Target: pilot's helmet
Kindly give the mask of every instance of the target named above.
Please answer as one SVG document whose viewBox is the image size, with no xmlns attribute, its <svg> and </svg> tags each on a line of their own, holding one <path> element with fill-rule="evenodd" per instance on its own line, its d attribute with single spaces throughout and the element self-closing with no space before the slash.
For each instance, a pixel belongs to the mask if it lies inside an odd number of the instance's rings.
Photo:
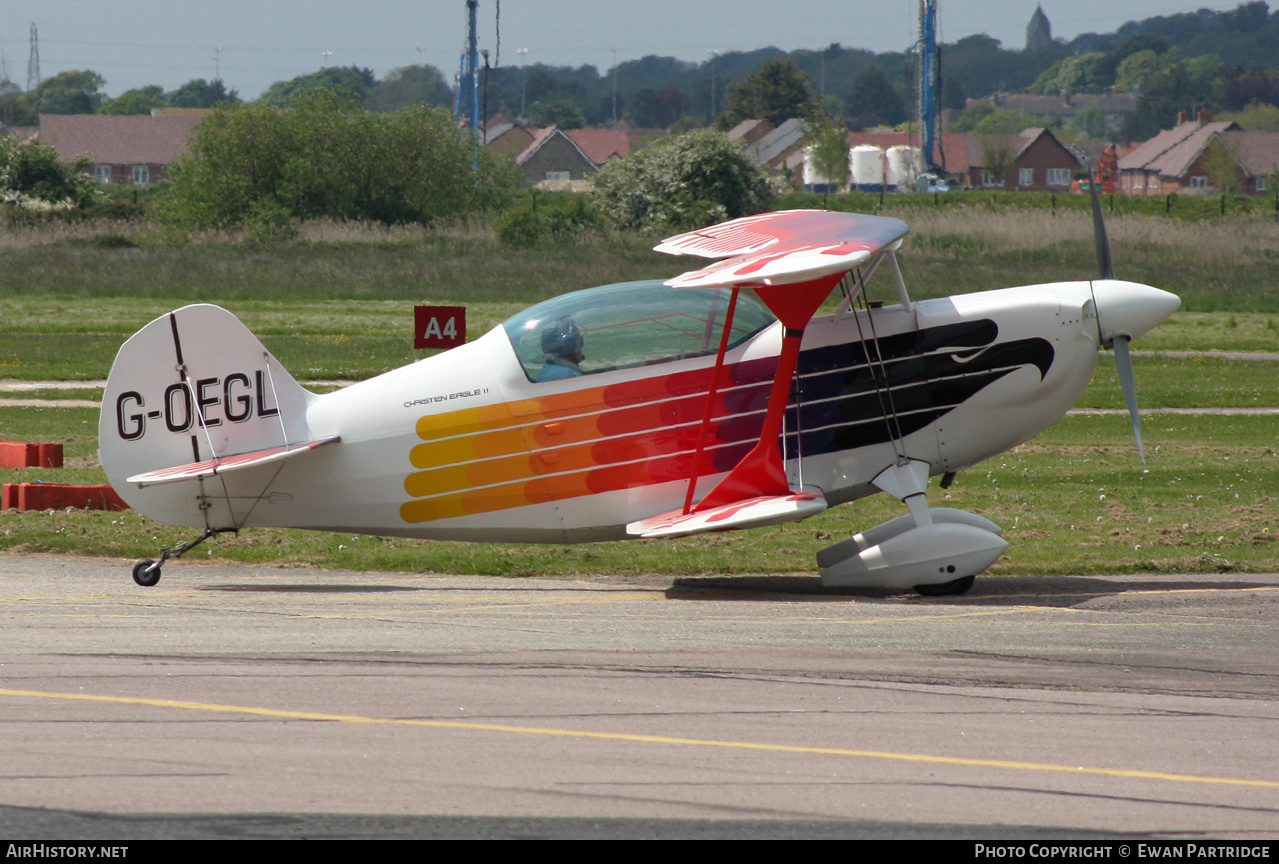
<svg viewBox="0 0 1279 864">
<path fill-rule="evenodd" d="M 564 316 L 547 324 L 541 331 L 541 348 L 543 353 L 550 356 L 565 357 L 570 358 L 578 353 L 582 344 L 583 335 L 581 329 L 571 317 Z"/>
</svg>

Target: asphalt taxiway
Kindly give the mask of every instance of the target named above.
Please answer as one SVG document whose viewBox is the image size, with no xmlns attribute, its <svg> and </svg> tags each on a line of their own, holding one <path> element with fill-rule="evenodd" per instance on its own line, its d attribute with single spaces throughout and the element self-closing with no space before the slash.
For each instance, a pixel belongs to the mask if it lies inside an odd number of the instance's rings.
<svg viewBox="0 0 1279 864">
<path fill-rule="evenodd" d="M 154 589 L 134 586 L 127 562 L 0 555 L 0 837 L 10 840 L 305 836 L 920 837 L 1009 838 L 1107 836 L 1268 839 L 1279 836 L 1279 574 L 1040 578 L 979 577 L 970 595 L 953 599 L 825 592 L 814 577 L 516 579 L 170 563 Z"/>
</svg>

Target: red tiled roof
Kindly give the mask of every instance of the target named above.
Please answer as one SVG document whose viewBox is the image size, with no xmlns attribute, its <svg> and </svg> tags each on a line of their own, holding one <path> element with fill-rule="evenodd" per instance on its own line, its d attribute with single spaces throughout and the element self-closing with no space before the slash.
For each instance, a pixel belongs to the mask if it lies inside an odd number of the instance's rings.
<svg viewBox="0 0 1279 864">
<path fill-rule="evenodd" d="M 79 115 L 40 115 L 39 142 L 54 146 L 64 161 L 88 154 L 97 164 L 151 164 L 168 165 L 187 150 L 188 140 L 194 127 L 204 118 L 190 115 L 172 116 L 125 115 L 125 116 L 83 114 Z"/>
<path fill-rule="evenodd" d="M 1244 130 L 1231 130 L 1222 134 L 1223 141 L 1236 155 L 1247 171 L 1254 176 L 1263 176 L 1279 172 L 1279 132 Z"/>
<path fill-rule="evenodd" d="M 625 129 L 609 129 L 582 128 L 562 131 L 572 140 L 591 162 L 601 167 L 610 157 L 626 157 L 630 149 L 630 136 Z"/>
<path fill-rule="evenodd" d="M 1195 121 L 1180 124 L 1171 130 L 1163 130 L 1157 135 L 1121 157 L 1118 166 L 1121 171 L 1137 170 L 1155 172 L 1168 176 L 1181 176 L 1202 151 L 1212 136 L 1233 128 L 1239 128 L 1235 124 L 1226 122 L 1212 122 L 1201 124 Z"/>
<path fill-rule="evenodd" d="M 1182 177 L 1203 152 L 1213 137 L 1230 128 L 1236 128 L 1232 122 L 1213 122 L 1204 124 L 1188 136 L 1144 167 L 1147 170 L 1169 177 Z"/>
</svg>

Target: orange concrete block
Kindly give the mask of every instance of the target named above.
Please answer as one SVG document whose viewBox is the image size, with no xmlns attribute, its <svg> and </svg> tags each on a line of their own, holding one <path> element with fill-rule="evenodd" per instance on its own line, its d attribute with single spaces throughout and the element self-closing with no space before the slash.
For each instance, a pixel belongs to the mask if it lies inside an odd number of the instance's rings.
<svg viewBox="0 0 1279 864">
<path fill-rule="evenodd" d="M 74 508 L 120 511 L 129 509 L 128 505 L 117 495 L 112 487 L 104 484 L 85 485 L 30 483 L 3 484 L 3 493 L 0 499 L 4 509 L 38 510 Z"/>
<path fill-rule="evenodd" d="M 58 443 L 37 443 L 0 441 L 0 468 L 51 467 L 55 468 L 63 467 L 63 445 Z"/>
</svg>

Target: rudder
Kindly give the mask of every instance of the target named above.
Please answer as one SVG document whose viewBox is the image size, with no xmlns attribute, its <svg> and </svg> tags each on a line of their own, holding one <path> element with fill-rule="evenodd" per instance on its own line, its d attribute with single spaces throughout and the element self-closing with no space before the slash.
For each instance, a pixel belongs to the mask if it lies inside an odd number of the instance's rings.
<svg viewBox="0 0 1279 864">
<path fill-rule="evenodd" d="M 230 507 L 212 508 L 203 490 L 191 488 L 196 479 L 168 487 L 144 488 L 126 479 L 140 474 L 310 441 L 306 408 L 316 396 L 303 388 L 233 314 L 215 305 L 189 305 L 154 320 L 129 339 L 118 352 L 104 392 L 99 427 L 99 456 L 110 483 L 133 508 L 168 523 L 204 527 L 212 521 L 228 523 L 217 527 L 234 527 L 238 521 Z"/>
</svg>

